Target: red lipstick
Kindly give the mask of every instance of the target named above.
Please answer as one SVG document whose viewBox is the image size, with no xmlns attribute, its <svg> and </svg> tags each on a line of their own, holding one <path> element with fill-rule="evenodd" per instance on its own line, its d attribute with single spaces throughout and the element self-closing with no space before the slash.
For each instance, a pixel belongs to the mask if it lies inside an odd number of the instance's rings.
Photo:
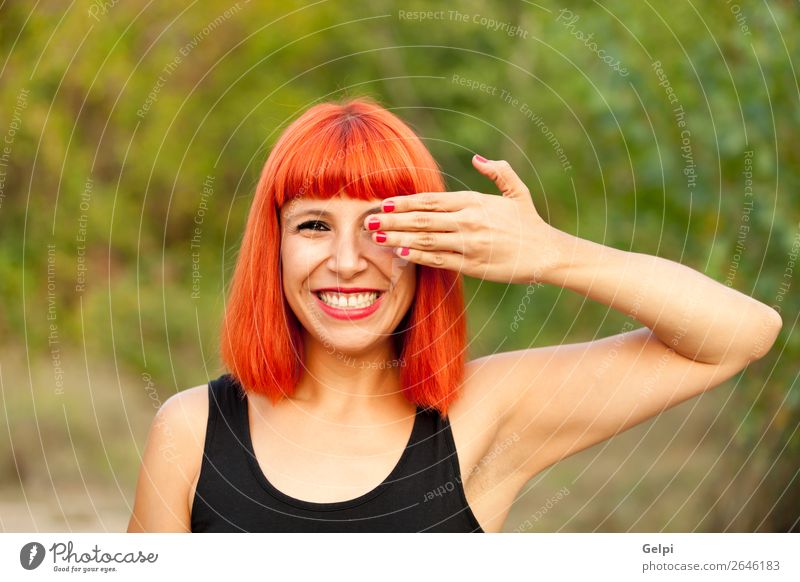
<svg viewBox="0 0 800 582">
<path fill-rule="evenodd" d="M 376 292 L 381 293 L 385 290 L 374 288 L 350 287 L 325 287 L 323 288 L 319 288 L 312 290 L 315 293 L 325 291 L 340 293 L 347 293 L 370 292 Z"/>
<path fill-rule="evenodd" d="M 380 306 L 385 293 L 375 289 L 354 288 L 350 289 L 337 290 L 337 288 L 324 288 L 318 290 L 313 293 L 315 299 L 322 311 L 334 318 L 342 320 L 352 320 L 361 319 L 367 317 L 376 311 Z M 340 308 L 329 305 L 322 301 L 317 294 L 318 291 L 335 291 L 340 293 L 359 292 L 366 292 L 375 291 L 379 293 L 376 301 L 367 307 L 359 308 Z"/>
</svg>

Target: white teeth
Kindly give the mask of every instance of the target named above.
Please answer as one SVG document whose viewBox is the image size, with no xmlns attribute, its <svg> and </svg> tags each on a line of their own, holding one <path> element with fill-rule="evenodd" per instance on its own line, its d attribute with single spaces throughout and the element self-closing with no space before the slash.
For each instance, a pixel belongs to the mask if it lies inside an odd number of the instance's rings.
<svg viewBox="0 0 800 582">
<path fill-rule="evenodd" d="M 332 292 L 320 292 L 316 294 L 323 302 L 331 306 L 339 308 L 362 308 L 370 306 L 377 300 L 378 293 L 376 292 L 341 294 Z"/>
</svg>

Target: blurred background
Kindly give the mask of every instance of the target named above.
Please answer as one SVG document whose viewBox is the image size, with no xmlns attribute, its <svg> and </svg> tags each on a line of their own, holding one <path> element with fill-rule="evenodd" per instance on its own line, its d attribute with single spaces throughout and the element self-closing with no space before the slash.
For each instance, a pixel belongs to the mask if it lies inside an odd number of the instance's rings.
<svg viewBox="0 0 800 582">
<path fill-rule="evenodd" d="M 677 260 L 780 310 L 785 325 L 771 353 L 719 387 L 607 442 L 560 462 L 530 481 L 513 506 L 504 531 L 797 531 L 800 512 L 798 411 L 800 196 L 798 4 L 791 1 L 687 0 L 665 3 L 529 2 L 268 2 L 221 0 L 189 3 L 92 1 L 11 1 L 0 7 L 0 531 L 124 531 L 129 519 L 144 440 L 157 407 L 173 394 L 219 375 L 218 329 L 225 293 L 259 171 L 280 131 L 303 110 L 316 102 L 356 95 L 371 95 L 413 126 L 439 161 L 450 189 L 498 193 L 470 164 L 472 153 L 509 161 L 528 185 L 541 215 L 556 228 L 606 245 Z M 626 317 L 577 294 L 554 287 L 537 288 L 517 329 L 510 327 L 527 288 L 466 279 L 472 358 L 500 350 L 585 341 L 622 332 Z"/>
</svg>

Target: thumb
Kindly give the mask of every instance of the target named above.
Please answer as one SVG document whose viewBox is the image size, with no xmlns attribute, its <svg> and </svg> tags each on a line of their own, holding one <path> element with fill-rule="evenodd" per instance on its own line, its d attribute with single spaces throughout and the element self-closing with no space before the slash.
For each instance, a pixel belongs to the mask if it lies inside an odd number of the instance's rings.
<svg viewBox="0 0 800 582">
<path fill-rule="evenodd" d="M 485 176 L 492 180 L 505 197 L 523 200 L 531 201 L 530 191 L 506 160 L 487 160 L 481 156 L 476 154 L 472 159 L 472 163 L 477 170 Z"/>
</svg>

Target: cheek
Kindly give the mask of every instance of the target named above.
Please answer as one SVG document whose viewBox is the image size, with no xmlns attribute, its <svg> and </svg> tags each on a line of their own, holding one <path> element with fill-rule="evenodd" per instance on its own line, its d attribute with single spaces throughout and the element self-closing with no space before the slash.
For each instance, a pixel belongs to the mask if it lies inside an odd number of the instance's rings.
<svg viewBox="0 0 800 582">
<path fill-rule="evenodd" d="M 309 240 L 301 241 L 285 239 L 281 249 L 281 260 L 283 268 L 283 273 L 285 280 L 292 281 L 301 281 L 305 278 L 323 262 L 327 256 L 326 246 L 322 243 L 317 243 Z"/>
</svg>

